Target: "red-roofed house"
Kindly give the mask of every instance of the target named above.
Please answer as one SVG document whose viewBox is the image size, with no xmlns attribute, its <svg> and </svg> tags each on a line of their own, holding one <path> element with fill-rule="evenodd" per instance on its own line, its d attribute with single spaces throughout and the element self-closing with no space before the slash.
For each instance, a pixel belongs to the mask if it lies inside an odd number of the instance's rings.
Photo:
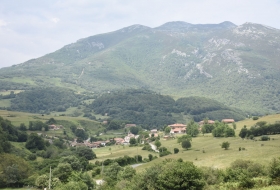
<svg viewBox="0 0 280 190">
<path fill-rule="evenodd" d="M 116 143 L 117 144 L 123 144 L 125 140 L 122 138 L 114 138 L 114 140 Z"/>
<path fill-rule="evenodd" d="M 234 123 L 235 122 L 234 119 L 223 119 L 222 122 L 227 123 Z"/>
<path fill-rule="evenodd" d="M 171 129 L 179 128 L 183 128 L 187 126 L 183 124 L 179 124 L 177 123 L 175 124 L 169 125 L 167 126 L 171 127 Z"/>
<path fill-rule="evenodd" d="M 184 133 L 186 132 L 186 129 L 187 125 L 181 124 L 176 123 L 176 124 L 169 125 L 167 126 L 171 127 L 171 131 L 170 132 L 171 134 Z"/>
<path fill-rule="evenodd" d="M 206 124 L 214 124 L 216 122 L 212 120 L 208 120 L 208 123 Z M 199 123 L 197 124 L 201 125 L 205 124 L 204 121 L 197 122 Z"/>
<path fill-rule="evenodd" d="M 136 124 L 127 124 L 126 123 L 125 128 L 132 127 L 136 127 Z"/>
<path fill-rule="evenodd" d="M 170 133 L 172 134 L 185 133 L 186 131 L 186 127 L 182 128 L 177 128 L 171 129 Z"/>
</svg>

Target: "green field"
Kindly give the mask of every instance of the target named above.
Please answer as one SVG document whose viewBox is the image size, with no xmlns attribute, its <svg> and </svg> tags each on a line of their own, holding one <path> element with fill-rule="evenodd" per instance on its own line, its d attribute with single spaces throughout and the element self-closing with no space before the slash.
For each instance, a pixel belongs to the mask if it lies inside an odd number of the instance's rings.
<svg viewBox="0 0 280 190">
<path fill-rule="evenodd" d="M 173 154 L 163 157 L 159 157 L 157 153 L 152 153 L 160 158 L 144 164 L 136 168 L 138 171 L 142 170 L 152 165 L 168 158 L 175 159 L 181 158 L 185 161 L 190 161 L 199 166 L 204 166 L 216 168 L 224 168 L 229 167 L 232 162 L 238 159 L 251 160 L 261 164 L 266 165 L 270 162 L 272 158 L 280 156 L 280 135 L 270 135 L 271 141 L 259 141 L 259 137 L 257 137 L 253 140 L 241 139 L 238 135 L 241 129 L 245 125 L 250 127 L 259 121 L 266 121 L 269 123 L 273 123 L 280 120 L 280 114 L 276 115 L 271 115 L 262 117 L 258 120 L 247 119 L 243 121 L 237 122 L 236 137 L 222 138 L 215 138 L 210 134 L 200 135 L 192 139 L 192 146 L 190 150 L 185 150 L 177 143 L 177 139 L 169 140 L 161 140 L 162 146 L 166 147 L 169 151 L 173 153 L 174 148 L 179 148 L 180 152 L 177 154 Z M 94 150 L 99 160 L 112 159 L 126 155 L 131 156 L 140 155 L 146 159 L 151 152 L 142 149 L 142 147 L 131 147 L 125 146 L 125 149 L 121 146 L 113 146 L 111 147 L 105 147 Z M 225 141 L 227 141 L 231 144 L 229 150 L 225 150 L 221 148 L 221 144 Z M 239 147 L 244 150 L 239 151 Z M 111 148 L 111 151 L 108 149 Z"/>
<path fill-rule="evenodd" d="M 249 128 L 256 123 L 260 121 L 266 121 L 269 123 L 274 123 L 280 120 L 280 114 L 275 115 L 270 115 L 262 117 L 257 120 L 247 119 L 236 123 L 237 127 L 235 131 L 237 137 L 221 138 L 215 138 L 210 134 L 200 135 L 192 139 L 192 146 L 190 150 L 185 150 L 177 143 L 177 139 L 169 140 L 161 140 L 162 146 L 166 147 L 169 151 L 173 153 L 174 148 L 179 148 L 179 153 L 170 155 L 156 159 L 151 162 L 144 164 L 137 169 L 140 170 L 168 158 L 176 159 L 181 158 L 186 161 L 191 161 L 198 166 L 206 166 L 218 168 L 227 168 L 231 163 L 237 159 L 242 159 L 251 160 L 266 165 L 271 159 L 280 155 L 280 135 L 272 135 L 270 141 L 259 141 L 259 137 L 256 137 L 256 140 L 242 140 L 238 135 L 242 127 L 245 125 Z M 11 121 L 15 126 L 19 126 L 21 122 L 27 125 L 29 121 L 40 120 L 44 122 L 52 117 L 56 120 L 62 121 L 63 120 L 70 121 L 78 125 L 81 125 L 89 129 L 92 134 L 99 129 L 99 123 L 82 117 L 55 116 L 51 115 L 44 115 L 19 112 L 13 112 L 4 110 L 0 110 L 0 116 Z M 150 152 L 142 149 L 142 147 L 132 147 L 117 145 L 113 146 L 95 149 L 94 150 L 97 156 L 97 160 L 113 159 L 127 155 L 129 156 L 142 155 L 143 159 L 148 157 L 148 153 L 158 157 L 158 153 Z M 108 131 L 106 135 L 102 135 L 101 137 L 111 138 L 115 136 L 121 136 L 116 134 L 121 132 L 119 131 Z M 223 150 L 220 145 L 225 141 L 227 141 L 231 144 L 229 150 Z M 47 134 L 55 136 L 56 135 L 62 135 L 62 130 L 56 131 L 48 131 Z M 239 151 L 239 147 L 245 150 Z M 94 163 L 96 160 L 92 160 Z"/>
<path fill-rule="evenodd" d="M 4 110 L 0 110 L 0 116 L 11 121 L 12 124 L 17 127 L 22 123 L 23 123 L 27 126 L 29 125 L 29 121 L 34 121 L 39 120 L 43 122 L 45 122 L 51 118 L 54 118 L 58 123 L 59 124 L 64 126 L 67 133 L 70 137 L 72 137 L 72 133 L 70 132 L 69 123 L 82 127 L 88 131 L 89 135 L 93 135 L 96 131 L 101 130 L 103 129 L 102 124 L 101 126 L 100 122 L 94 121 L 83 117 L 79 117 L 61 116 L 55 114 L 53 115 L 44 115 L 31 113 L 19 112 L 10 111 Z M 51 130 L 44 132 L 46 131 L 36 131 L 38 132 L 49 135 L 50 136 L 63 136 L 63 130 L 61 129 L 59 130 Z"/>
</svg>

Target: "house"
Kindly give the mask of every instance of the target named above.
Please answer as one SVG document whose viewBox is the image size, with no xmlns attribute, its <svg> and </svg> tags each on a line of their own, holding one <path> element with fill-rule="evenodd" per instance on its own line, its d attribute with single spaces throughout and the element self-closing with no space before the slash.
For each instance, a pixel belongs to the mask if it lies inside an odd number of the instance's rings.
<svg viewBox="0 0 280 190">
<path fill-rule="evenodd" d="M 125 140 L 122 138 L 114 138 L 115 144 L 123 144 Z"/>
<path fill-rule="evenodd" d="M 127 136 L 125 136 L 124 140 L 124 144 L 129 144 L 130 138 L 135 138 L 136 140 L 139 136 L 140 135 L 135 135 L 129 132 Z"/>
<path fill-rule="evenodd" d="M 61 125 L 58 126 L 53 124 L 51 125 L 50 125 L 47 127 L 51 130 L 56 130 L 63 129 L 63 126 Z"/>
<path fill-rule="evenodd" d="M 186 128 L 187 126 L 188 125 L 180 124 L 176 123 L 177 124 L 167 125 L 172 128 L 170 129 L 181 128 Z"/>
<path fill-rule="evenodd" d="M 154 130 L 151 130 L 152 135 L 153 134 L 157 133 L 157 129 L 152 129 Z"/>
<path fill-rule="evenodd" d="M 235 122 L 234 119 L 223 119 L 222 122 L 225 123 L 234 123 Z"/>
<path fill-rule="evenodd" d="M 215 122 L 216 121 L 210 120 L 208 120 L 207 124 L 214 124 Z M 203 122 L 205 121 L 201 121 L 197 123 L 200 125 L 200 126 L 207 123 Z"/>
<path fill-rule="evenodd" d="M 136 127 L 136 124 L 126 124 L 125 127 L 126 128 L 132 127 Z"/>
<path fill-rule="evenodd" d="M 186 132 L 186 128 L 187 126 L 183 124 L 180 124 L 176 123 L 177 124 L 167 125 L 172 128 L 171 129 L 170 133 L 173 134 L 185 133 Z"/>
<path fill-rule="evenodd" d="M 177 128 L 171 129 L 170 133 L 173 134 L 186 133 L 186 128 L 185 127 L 183 128 Z"/>
</svg>

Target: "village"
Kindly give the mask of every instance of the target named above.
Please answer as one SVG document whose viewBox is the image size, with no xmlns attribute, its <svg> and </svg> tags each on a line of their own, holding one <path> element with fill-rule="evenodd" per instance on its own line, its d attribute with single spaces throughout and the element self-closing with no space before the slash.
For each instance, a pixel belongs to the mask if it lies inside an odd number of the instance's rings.
<svg viewBox="0 0 280 190">
<path fill-rule="evenodd" d="M 129 128 L 131 127 L 135 127 L 138 125 L 134 124 L 126 124 L 124 128 L 128 129 L 127 135 L 123 138 L 118 137 L 107 140 L 100 141 L 90 142 L 90 138 L 82 142 L 77 142 L 77 138 L 76 137 L 73 141 L 69 142 L 71 147 L 78 147 L 83 146 L 91 148 L 96 148 L 105 147 L 107 143 L 111 144 L 120 145 L 130 145 L 130 140 L 131 138 L 138 139 L 140 135 L 136 135 L 130 132 Z M 177 123 L 173 124 L 167 126 L 171 128 L 169 134 L 161 135 L 161 136 L 163 140 L 167 140 L 171 138 L 176 138 L 174 137 L 178 134 L 186 134 L 187 126 L 188 125 Z M 147 132 L 149 132 L 149 137 L 155 137 L 155 138 L 160 136 L 160 131 L 156 129 L 153 129 Z M 216 122 L 212 120 L 208 120 L 207 119 L 207 123 L 205 123 L 206 121 L 202 121 L 198 122 L 199 127 L 199 131 L 201 131 L 201 129 L 202 125 L 207 124 L 214 124 Z M 50 130 L 58 130 L 63 128 L 63 126 L 59 126 L 51 125 L 49 127 Z M 235 119 L 223 119 L 221 122 L 228 124 L 236 122 L 233 120 Z M 144 144 L 145 140 L 148 140 L 148 138 L 144 139 L 139 140 L 140 143 Z"/>
</svg>

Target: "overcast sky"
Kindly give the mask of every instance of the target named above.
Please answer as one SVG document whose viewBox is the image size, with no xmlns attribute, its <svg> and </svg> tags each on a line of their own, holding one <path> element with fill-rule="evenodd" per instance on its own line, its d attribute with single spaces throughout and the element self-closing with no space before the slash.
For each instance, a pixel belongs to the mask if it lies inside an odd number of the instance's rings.
<svg viewBox="0 0 280 190">
<path fill-rule="evenodd" d="M 121 28 L 135 24 L 139 24 L 151 27 L 156 27 L 170 21 L 183 21 L 194 24 L 199 24 L 220 23 L 224 21 L 230 21 L 238 25 L 248 22 L 252 22 L 267 25 L 275 28 L 280 29 L 280 0 L 47 0 L 43 1 L 33 0 L 0 0 L 0 68 L 5 67 L 24 62 L 30 59 L 39 57 L 59 49 L 65 45 L 75 42 L 79 39 L 97 34 L 110 32 Z"/>
</svg>

